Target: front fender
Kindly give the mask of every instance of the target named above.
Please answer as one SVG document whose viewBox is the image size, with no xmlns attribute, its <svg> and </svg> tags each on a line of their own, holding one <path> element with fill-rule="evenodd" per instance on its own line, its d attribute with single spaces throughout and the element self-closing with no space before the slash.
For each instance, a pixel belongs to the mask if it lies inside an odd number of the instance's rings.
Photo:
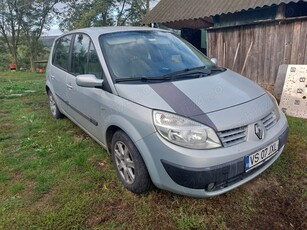
<svg viewBox="0 0 307 230">
<path fill-rule="evenodd" d="M 109 127 L 114 126 L 118 127 L 126 133 L 134 143 L 155 132 L 154 127 L 149 125 L 148 124 L 149 127 L 144 127 L 142 130 L 137 127 L 141 125 L 137 124 L 129 119 L 119 115 L 111 115 L 104 120 L 104 126 L 106 127 L 105 130 L 107 131 Z M 106 143 L 107 139 L 106 134 L 105 132 L 104 143 Z"/>
<path fill-rule="evenodd" d="M 105 144 L 107 140 L 106 133 L 110 126 L 115 126 L 123 130 L 130 138 L 134 142 L 135 142 L 155 132 L 155 129 L 152 118 L 152 109 L 146 107 L 121 97 L 111 94 L 107 93 L 102 96 L 101 109 L 102 111 L 101 116 L 103 135 L 102 141 L 103 140 Z"/>
</svg>

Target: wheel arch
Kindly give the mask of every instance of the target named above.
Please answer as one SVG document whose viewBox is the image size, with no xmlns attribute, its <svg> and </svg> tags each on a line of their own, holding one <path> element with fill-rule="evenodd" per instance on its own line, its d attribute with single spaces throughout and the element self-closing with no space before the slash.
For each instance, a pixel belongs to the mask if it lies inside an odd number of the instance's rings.
<svg viewBox="0 0 307 230">
<path fill-rule="evenodd" d="M 123 116 L 122 114 L 109 114 L 109 115 L 105 117 L 103 121 L 102 128 L 104 130 L 104 143 L 106 144 L 108 152 L 111 153 L 111 144 L 112 138 L 115 132 L 119 130 L 123 131 L 132 141 L 134 143 L 155 132 L 154 128 L 149 126 L 142 128 L 140 128 L 139 124 L 132 118 Z"/>
<path fill-rule="evenodd" d="M 120 130 L 124 132 L 129 136 L 126 132 L 119 127 L 115 125 L 112 125 L 108 127 L 106 131 L 106 145 L 108 153 L 109 154 L 111 155 L 111 149 L 112 139 L 115 133 Z"/>
<path fill-rule="evenodd" d="M 47 84 L 45 87 L 46 92 L 47 94 L 50 90 L 49 86 Z"/>
</svg>

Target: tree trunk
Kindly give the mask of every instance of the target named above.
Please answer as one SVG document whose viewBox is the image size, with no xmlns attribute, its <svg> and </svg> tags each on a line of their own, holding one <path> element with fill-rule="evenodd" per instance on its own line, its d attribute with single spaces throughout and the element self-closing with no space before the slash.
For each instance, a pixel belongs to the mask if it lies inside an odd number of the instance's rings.
<svg viewBox="0 0 307 230">
<path fill-rule="evenodd" d="M 13 52 L 11 52 L 11 53 L 13 60 L 14 63 L 11 64 L 14 64 L 16 65 L 16 71 L 18 68 L 18 57 L 16 47 L 13 47 Z"/>
<path fill-rule="evenodd" d="M 30 55 L 29 60 L 30 58 L 31 71 L 34 72 L 35 71 L 35 67 L 33 54 L 34 53 L 30 52 Z"/>
<path fill-rule="evenodd" d="M 105 12 L 106 13 L 102 13 L 103 22 L 103 26 L 107 26 L 107 13 Z"/>
<path fill-rule="evenodd" d="M 28 33 L 27 34 L 27 42 L 30 49 L 29 50 L 29 57 L 31 69 L 32 72 L 36 71 L 35 70 L 35 66 L 34 62 L 37 57 L 35 50 L 36 49 L 35 44 L 38 43 L 38 39 L 37 38 L 35 42 L 32 41 L 33 37 Z"/>
<path fill-rule="evenodd" d="M 147 15 L 150 11 L 150 0 L 146 0 L 146 13 Z"/>
</svg>

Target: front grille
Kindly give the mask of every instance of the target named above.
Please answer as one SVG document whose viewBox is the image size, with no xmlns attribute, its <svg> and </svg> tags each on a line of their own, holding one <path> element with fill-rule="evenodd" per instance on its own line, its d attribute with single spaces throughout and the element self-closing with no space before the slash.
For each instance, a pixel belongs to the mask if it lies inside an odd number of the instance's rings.
<svg viewBox="0 0 307 230">
<path fill-rule="evenodd" d="M 242 127 L 226 130 L 218 132 L 219 137 L 222 142 L 224 147 L 227 147 L 235 145 L 246 141 L 247 139 L 247 127 L 249 126 L 242 126 Z M 274 126 L 277 122 L 277 118 L 275 112 L 273 111 L 261 119 L 262 122 L 266 130 L 268 130 Z"/>
<path fill-rule="evenodd" d="M 246 141 L 247 131 L 247 126 L 243 126 L 243 127 L 236 128 L 218 132 L 219 137 L 222 142 L 224 147 L 227 147 L 241 143 Z"/>
<path fill-rule="evenodd" d="M 274 126 L 277 122 L 277 118 L 274 111 L 272 111 L 272 112 L 263 118 L 261 120 L 266 129 L 267 130 L 268 130 Z"/>
</svg>

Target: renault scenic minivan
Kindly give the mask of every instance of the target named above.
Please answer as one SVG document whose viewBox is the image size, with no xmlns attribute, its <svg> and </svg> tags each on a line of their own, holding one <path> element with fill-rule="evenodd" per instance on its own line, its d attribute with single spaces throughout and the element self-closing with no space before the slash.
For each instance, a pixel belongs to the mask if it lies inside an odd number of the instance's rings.
<svg viewBox="0 0 307 230">
<path fill-rule="evenodd" d="M 288 125 L 285 115 L 281 113 L 274 97 L 251 81 L 228 69 L 220 67 L 201 53 L 190 44 L 170 32 L 158 29 L 133 27 L 106 27 L 104 28 L 87 28 L 68 32 L 55 40 L 48 63 L 46 81 L 46 90 L 49 98 L 51 112 L 54 118 L 65 116 L 70 119 L 107 150 L 113 159 L 118 176 L 125 188 L 135 193 L 144 193 L 154 185 L 159 188 L 171 191 L 175 193 L 197 197 L 207 197 L 222 194 L 243 184 L 252 179 L 268 168 L 282 154 L 288 134 Z"/>
</svg>

